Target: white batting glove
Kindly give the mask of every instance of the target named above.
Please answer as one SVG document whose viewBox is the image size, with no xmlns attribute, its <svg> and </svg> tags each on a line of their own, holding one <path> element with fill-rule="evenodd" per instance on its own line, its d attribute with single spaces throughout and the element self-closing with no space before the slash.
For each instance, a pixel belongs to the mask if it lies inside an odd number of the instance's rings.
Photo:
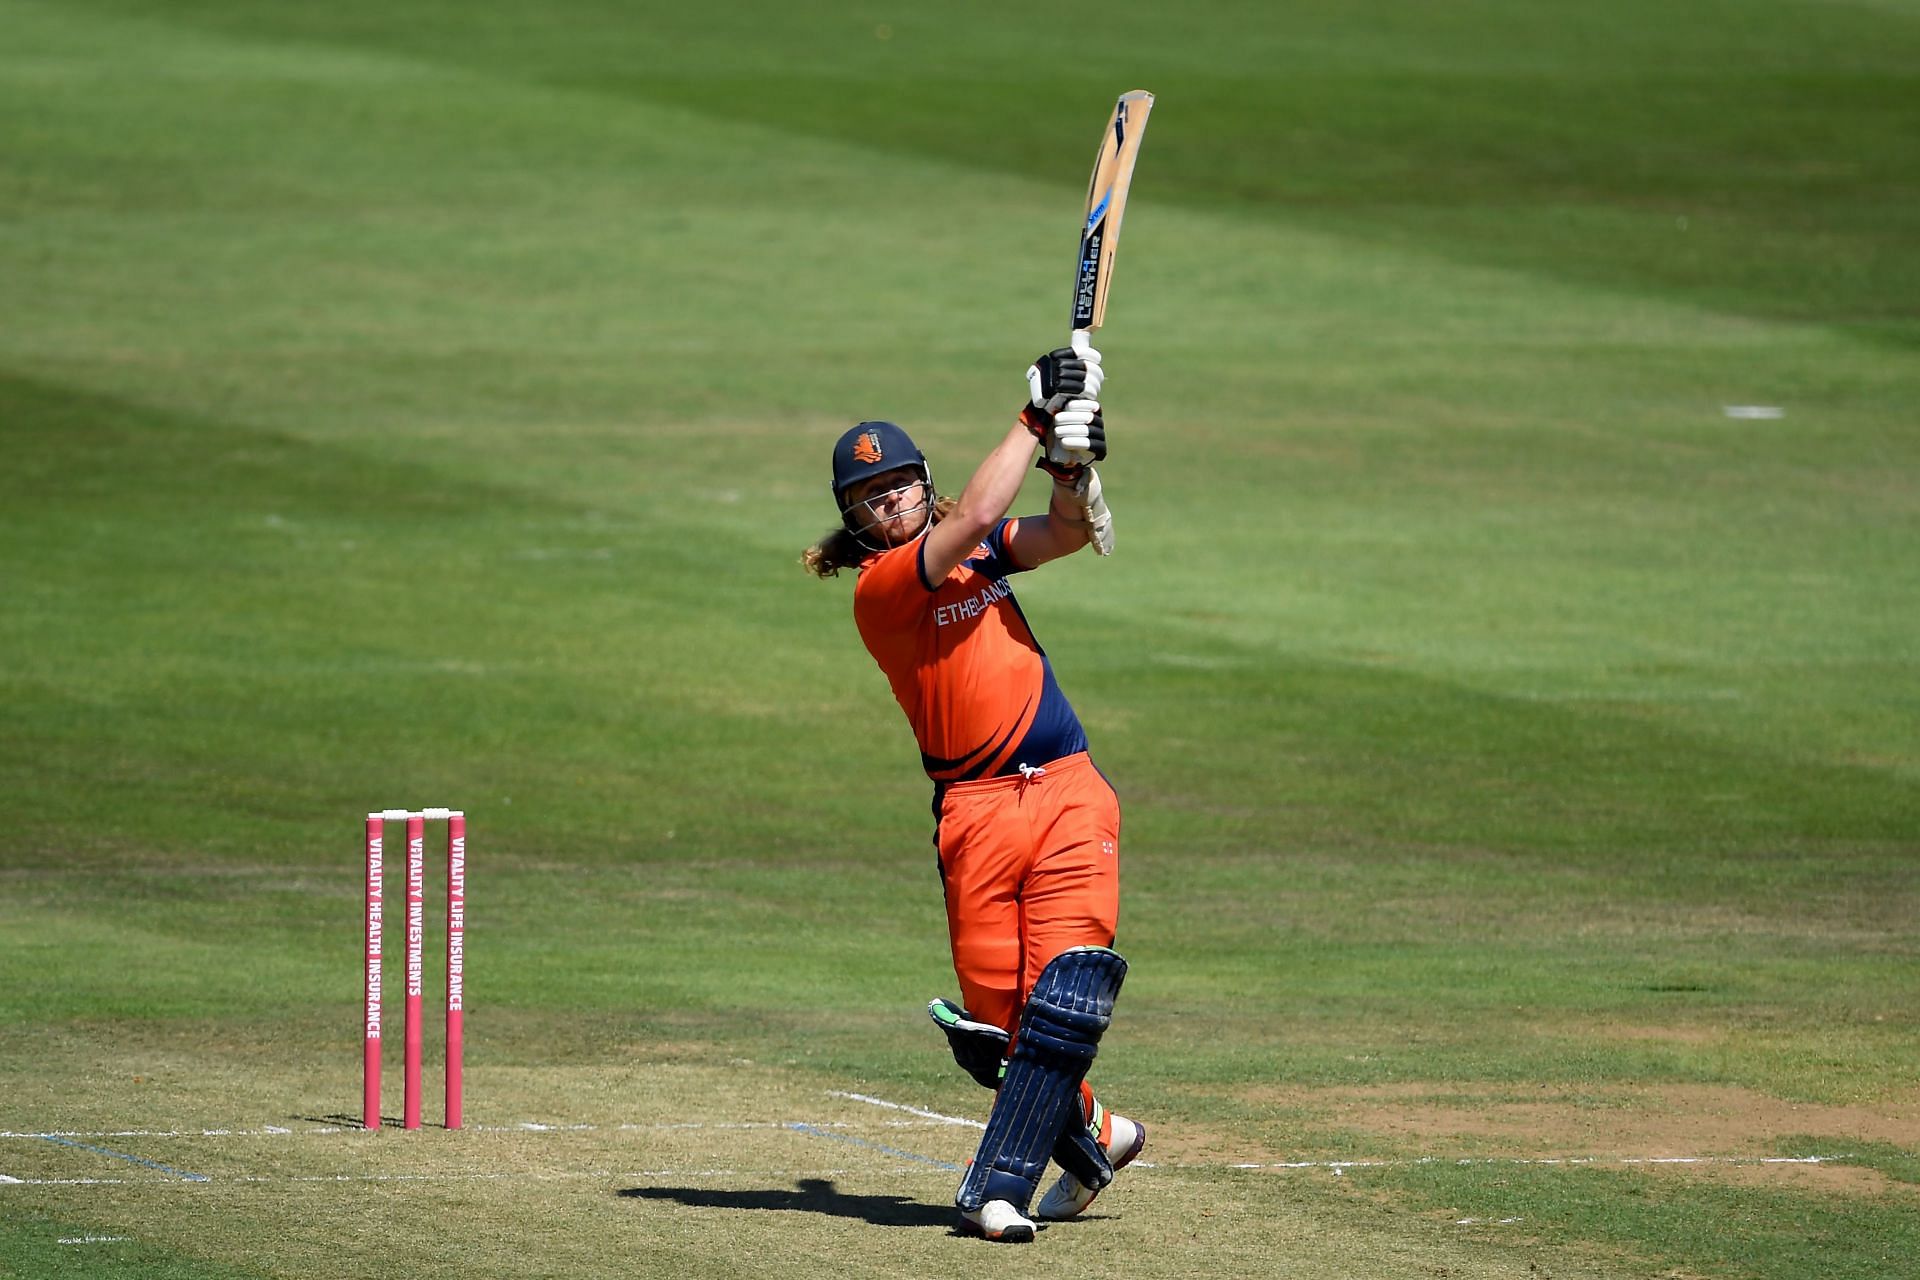
<svg viewBox="0 0 1920 1280">
<path fill-rule="evenodd" d="M 1088 526 L 1090 540 L 1097 555 L 1105 557 L 1112 553 L 1114 545 L 1113 517 L 1105 501 L 1099 476 L 1090 464 L 1084 469 L 1076 482 L 1075 491 L 1085 520 Z"/>
<path fill-rule="evenodd" d="M 1099 401 L 1088 398 L 1079 398 L 1070 401 L 1054 415 L 1048 442 L 1050 454 L 1056 447 L 1071 454 L 1084 454 L 1080 461 L 1090 460 L 1095 452 L 1096 435 L 1101 448 L 1099 452 L 1104 454 L 1104 427 Z"/>
<path fill-rule="evenodd" d="M 1099 363 L 1100 354 L 1092 349 L 1058 348 L 1037 358 L 1026 372 L 1032 406 L 1049 414 L 1056 413 L 1074 398 L 1097 399 L 1104 375 Z"/>
</svg>

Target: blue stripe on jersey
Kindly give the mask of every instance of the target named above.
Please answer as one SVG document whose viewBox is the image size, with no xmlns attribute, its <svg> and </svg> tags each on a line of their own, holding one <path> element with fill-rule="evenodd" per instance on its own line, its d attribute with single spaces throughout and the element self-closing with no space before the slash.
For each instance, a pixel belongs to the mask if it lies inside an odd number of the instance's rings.
<svg viewBox="0 0 1920 1280">
<path fill-rule="evenodd" d="M 984 767 L 1007 745 L 1006 740 L 979 746 L 958 760 L 939 760 L 922 753 L 922 763 L 929 774 L 961 771 L 957 777 L 936 781 L 935 812 L 947 783 L 1018 774 L 1020 765 L 1039 765 L 1089 749 L 1082 725 L 1055 678 L 1051 663 L 1035 637 L 1034 646 L 1041 656 L 1043 675 L 1040 700 L 1032 725 L 1002 768 L 990 776 Z M 986 555 L 976 555 L 963 562 L 972 571 L 990 580 L 1001 580 L 1027 570 L 1012 556 L 1005 537 L 1011 521 L 1003 519 L 984 540 Z M 1004 600 L 1020 617 L 1030 636 L 1033 632 L 1016 597 L 1009 593 Z"/>
<path fill-rule="evenodd" d="M 1043 655 L 1043 687 L 1040 705 L 1029 731 L 1002 771 L 1001 776 L 1017 773 L 1021 764 L 1040 765 L 1089 749 L 1084 730 L 1075 712 L 1056 681 L 1050 660 Z"/>
</svg>

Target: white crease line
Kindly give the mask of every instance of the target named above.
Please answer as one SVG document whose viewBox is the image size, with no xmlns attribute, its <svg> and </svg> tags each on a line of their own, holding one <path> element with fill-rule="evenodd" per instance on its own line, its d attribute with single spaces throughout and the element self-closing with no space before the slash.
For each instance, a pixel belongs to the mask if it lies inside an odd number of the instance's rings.
<svg viewBox="0 0 1920 1280">
<path fill-rule="evenodd" d="M 213 1183 L 240 1184 L 416 1183 L 503 1181 L 545 1182 L 550 1181 L 597 1180 L 638 1181 L 667 1179 L 768 1178 L 833 1178 L 874 1175 L 872 1170 L 835 1169 L 657 1169 L 630 1171 L 586 1170 L 534 1173 L 522 1171 L 486 1171 L 434 1174 L 245 1175 L 213 1175 L 207 1180 Z M 44 1179 L 15 1179 L 16 1184 L 31 1186 L 165 1186 L 188 1185 L 162 1181 L 109 1178 L 52 1178 Z M 915 1173 L 920 1170 L 900 1169 L 892 1172 Z"/>
<path fill-rule="evenodd" d="M 1458 1165 L 1617 1165 L 1678 1164 L 1739 1165 L 1770 1164 L 1818 1164 L 1854 1158 L 1851 1153 L 1802 1157 L 1727 1157 L 1705 1156 L 1665 1157 L 1577 1157 L 1555 1158 L 1495 1157 L 1423 1157 L 1398 1160 L 1343 1160 L 1210 1164 L 1176 1163 L 1161 1165 L 1137 1160 L 1133 1168 L 1187 1170 L 1229 1169 L 1236 1170 L 1291 1169 L 1328 1169 L 1339 1175 L 1348 1169 L 1375 1168 L 1450 1163 Z M 984 1123 L 950 1116 L 859 1093 L 828 1090 L 827 1096 L 857 1101 L 879 1107 L 902 1111 L 948 1124 L 984 1129 Z"/>
<path fill-rule="evenodd" d="M 1307 1169 L 1326 1168 L 1338 1173 L 1346 1169 L 1356 1168 L 1387 1167 L 1401 1164 L 1418 1163 L 1414 1161 L 1359 1160 L 1336 1160 L 1332 1161 L 1301 1161 L 1264 1163 L 1256 1162 L 1244 1162 L 1232 1163 L 1222 1166 L 1180 1164 L 1164 1166 L 1170 1168 L 1202 1168 L 1221 1167 L 1236 1170 L 1287 1169 Z"/>
<path fill-rule="evenodd" d="M 304 1130 L 296 1130 L 275 1126 L 267 1126 L 260 1129 L 145 1130 L 141 1129 L 106 1131 L 63 1131 L 59 1130 L 21 1131 L 0 1131 L 0 1139 L 99 1138 L 124 1138 L 128 1137 L 159 1138 L 242 1137 L 304 1134 L 329 1134 L 360 1131 L 337 1127 L 322 1127 Z"/>
<path fill-rule="evenodd" d="M 1328 1170 L 1340 1177 L 1349 1169 L 1406 1167 L 1432 1164 L 1528 1166 L 1757 1165 L 1814 1165 L 1854 1159 L 1851 1153 L 1797 1157 L 1670 1156 L 1666 1157 L 1421 1157 L 1398 1160 L 1339 1160 L 1162 1164 L 1136 1160 L 1134 1169 L 1206 1170 Z M 795 1121 L 734 1121 L 598 1124 L 553 1124 L 529 1121 L 510 1125 L 469 1126 L 469 1131 L 496 1133 L 542 1133 L 791 1130 Z M 0 1131 L 0 1138 L 179 1138 L 297 1136 L 362 1134 L 367 1131 L 348 1126 L 322 1126 L 301 1130 L 269 1125 L 256 1129 L 69 1131 Z M 889 1128 L 962 1127 L 984 1130 L 984 1123 L 851 1091 L 827 1090 L 824 1095 L 920 1117 L 927 1125 L 901 1120 L 875 1122 Z M 310 1181 L 390 1181 L 450 1178 L 481 1179 L 545 1175 L 469 1174 L 461 1175 L 346 1175 L 313 1177 Z M 19 1179 L 0 1174 L 0 1185 L 123 1185 L 128 1179 Z M 689 1171 L 655 1170 L 628 1175 L 637 1177 L 730 1176 L 735 1170 Z M 811 1127 L 825 1129 L 860 1127 L 843 1121 L 806 1121 Z M 299 1179 L 229 1176 L 221 1181 L 294 1181 Z M 565 1177 L 596 1177 L 602 1174 L 561 1174 Z"/>
<path fill-rule="evenodd" d="M 1172 1164 L 1158 1167 L 1174 1169 L 1227 1168 L 1237 1170 L 1280 1170 L 1327 1169 L 1339 1174 L 1348 1169 L 1410 1167 L 1428 1165 L 1572 1166 L 1587 1167 L 1656 1165 L 1814 1165 L 1853 1159 L 1851 1152 L 1828 1155 L 1789 1157 L 1689 1156 L 1679 1157 L 1571 1157 L 1549 1158 L 1507 1157 L 1421 1157 L 1396 1160 L 1348 1160 L 1232 1163 L 1224 1166 L 1201 1164 Z"/>
<path fill-rule="evenodd" d="M 433 1173 L 297 1175 L 208 1174 L 204 1182 L 191 1184 L 158 1179 L 82 1178 L 7 1178 L 10 1185 L 75 1187 L 82 1186 L 200 1187 L 213 1184 L 294 1185 L 384 1183 L 441 1183 L 498 1181 L 543 1182 L 590 1180 L 653 1181 L 671 1179 L 872 1177 L 884 1173 L 915 1177 L 941 1171 L 898 1166 L 880 1170 L 837 1167 L 822 1169 L 742 1169 L 736 1168 L 611 1170 L 578 1170 L 543 1173 L 504 1170 Z M 1650 1164 L 1706 1164 L 1729 1165 L 1784 1164 L 1814 1165 L 1850 1158 L 1842 1155 L 1803 1157 L 1714 1157 L 1533 1159 L 1521 1158 L 1470 1158 L 1451 1160 L 1430 1157 L 1400 1161 L 1307 1161 L 1258 1164 L 1178 1164 L 1146 1167 L 1185 1171 L 1328 1169 L 1337 1177 L 1352 1168 L 1405 1167 L 1432 1164 L 1476 1165 L 1615 1166 Z M 1458 1225 L 1501 1224 L 1515 1220 L 1462 1221 Z"/>
<path fill-rule="evenodd" d="M 57 1239 L 57 1245 L 87 1245 L 130 1241 L 133 1237 L 123 1236 L 113 1236 L 88 1235 L 75 1237 L 62 1237 Z"/>
<path fill-rule="evenodd" d="M 807 1120 L 680 1122 L 597 1124 L 562 1124 L 527 1122 L 504 1125 L 467 1125 L 464 1131 L 483 1133 L 556 1133 L 790 1130 L 794 1123 L 806 1123 L 818 1128 L 843 1129 L 863 1128 L 940 1129 L 957 1123 L 979 1125 L 974 1122 L 941 1117 L 927 1121 L 881 1120 L 862 1122 Z M 257 1129 L 143 1129 L 79 1131 L 73 1130 L 0 1131 L 0 1140 L 61 1138 L 80 1139 L 131 1138 L 172 1139 L 335 1136 L 367 1134 L 360 1127 L 328 1126 L 300 1129 L 268 1126 Z"/>
<path fill-rule="evenodd" d="M 650 1132 L 687 1131 L 778 1130 L 790 1129 L 794 1123 L 805 1123 L 822 1128 L 851 1128 L 855 1126 L 847 1122 L 782 1120 L 778 1121 L 740 1121 L 625 1123 L 606 1125 L 586 1123 L 564 1125 L 532 1122 L 493 1126 L 480 1125 L 466 1126 L 470 1130 L 484 1132 Z M 876 1122 L 887 1127 L 933 1127 L 925 1125 L 913 1126 L 910 1121 Z"/>
<path fill-rule="evenodd" d="M 940 1113 L 857 1093 L 828 1090 L 826 1096 L 852 1100 L 879 1107 L 901 1111 L 948 1125 L 969 1127 L 984 1130 L 985 1124 L 972 1119 L 945 1115 Z"/>
</svg>

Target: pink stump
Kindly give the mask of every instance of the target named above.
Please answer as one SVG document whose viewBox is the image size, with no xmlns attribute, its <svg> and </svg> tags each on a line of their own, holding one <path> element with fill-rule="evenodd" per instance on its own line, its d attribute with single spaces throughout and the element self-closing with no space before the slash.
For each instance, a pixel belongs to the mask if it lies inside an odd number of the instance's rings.
<svg viewBox="0 0 1920 1280">
<path fill-rule="evenodd" d="M 365 830 L 365 970 L 363 1076 L 363 1126 L 368 1129 L 380 1128 L 383 920 L 384 884 L 383 852 L 384 822 L 379 814 L 368 814 Z"/>
<path fill-rule="evenodd" d="M 462 1128 L 463 1099 L 464 936 L 466 909 L 466 827 L 464 814 L 454 813 L 448 820 L 448 879 L 446 1001 L 446 1081 L 445 1122 L 448 1129 Z"/>
<path fill-rule="evenodd" d="M 421 1126 L 422 1010 L 424 935 L 424 818 L 417 813 L 407 818 L 407 885 L 405 1030 L 404 1127 L 411 1130 Z"/>
</svg>

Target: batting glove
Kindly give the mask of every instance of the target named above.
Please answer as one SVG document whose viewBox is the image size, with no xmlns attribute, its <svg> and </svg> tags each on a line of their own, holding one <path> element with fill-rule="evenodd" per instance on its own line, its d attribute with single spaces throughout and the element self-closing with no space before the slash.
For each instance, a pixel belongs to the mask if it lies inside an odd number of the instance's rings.
<svg viewBox="0 0 1920 1280">
<path fill-rule="evenodd" d="M 1085 356 L 1069 347 L 1059 348 L 1037 358 L 1026 372 L 1031 404 L 1050 413 L 1057 413 L 1069 400 L 1086 395 L 1097 395 L 1097 380 L 1093 392 L 1088 391 L 1090 375 L 1097 378 L 1099 355 L 1090 349 Z"/>
<path fill-rule="evenodd" d="M 1030 409 L 1049 416 L 1057 414 L 1074 399 L 1097 400 L 1104 381 L 1100 352 L 1089 347 L 1081 351 L 1069 347 L 1056 349 L 1036 359 L 1027 371 Z M 1032 421 L 1039 414 L 1023 413 L 1023 421 Z"/>
<path fill-rule="evenodd" d="M 1002 1067 L 1011 1039 L 1004 1029 L 977 1020 L 963 1008 L 944 998 L 937 998 L 929 1003 L 928 1013 L 948 1038 L 956 1063 L 980 1084 L 989 1089 L 999 1088 Z"/>
<path fill-rule="evenodd" d="M 1073 484 L 1088 464 L 1106 459 L 1107 451 L 1103 414 L 1099 405 L 1091 401 L 1076 401 L 1063 410 L 1043 438 L 1044 450 L 1036 465 L 1062 483 Z M 1082 405 L 1091 405 L 1090 411 L 1075 408 Z"/>
<path fill-rule="evenodd" d="M 1107 455 L 1103 416 L 1100 404 L 1094 399 L 1074 399 L 1054 415 L 1049 439 L 1050 453 L 1054 447 L 1074 453 L 1088 455 L 1078 460 L 1083 462 L 1104 460 Z"/>
</svg>

